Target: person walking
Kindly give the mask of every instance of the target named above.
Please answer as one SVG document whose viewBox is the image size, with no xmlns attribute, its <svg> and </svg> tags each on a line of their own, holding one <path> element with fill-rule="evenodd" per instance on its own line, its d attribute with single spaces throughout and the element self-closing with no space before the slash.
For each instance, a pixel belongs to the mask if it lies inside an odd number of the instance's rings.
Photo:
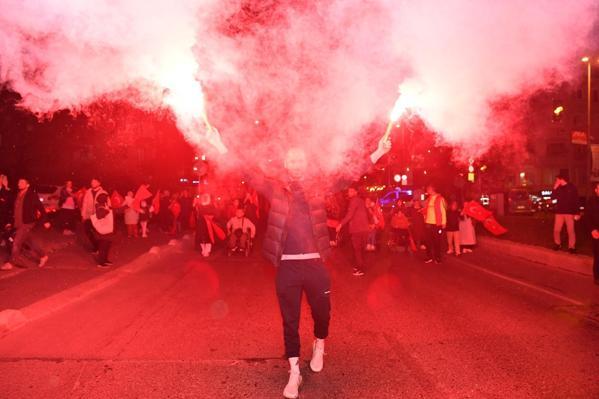
<svg viewBox="0 0 599 399">
<path fill-rule="evenodd" d="M 98 246 L 97 237 L 90 218 L 96 211 L 96 200 L 98 195 L 103 193 L 108 195 L 106 191 L 101 186 L 100 180 L 96 178 L 91 178 L 90 187 L 84 194 L 81 207 L 81 215 L 83 223 L 84 231 L 91 244 L 93 253 L 97 253 L 99 249 Z"/>
<path fill-rule="evenodd" d="M 271 203 L 263 246 L 263 254 L 273 265 L 277 266 L 276 283 L 276 290 L 283 323 L 285 354 L 290 366 L 289 379 L 282 393 L 285 398 L 298 398 L 302 379 L 299 360 L 300 350 L 299 326 L 302 296 L 305 291 L 311 310 L 312 318 L 314 322 L 314 337 L 310 367 L 313 372 L 321 372 L 324 367 L 324 357 L 325 341 L 329 333 L 330 311 L 330 276 L 323 262 L 331 251 L 327 226 L 327 217 L 325 205 L 325 192 L 320 182 L 313 182 L 306 178 L 308 163 L 305 152 L 299 148 L 290 148 L 286 154 L 284 164 L 287 175 L 282 179 L 266 179 L 256 175 L 246 180 Z M 373 164 L 390 149 L 390 141 L 381 139 L 376 151 L 369 157 Z"/>
<path fill-rule="evenodd" d="M 64 186 L 61 190 L 59 200 L 59 214 L 60 226 L 63 230 L 64 235 L 75 235 L 75 224 L 77 220 L 77 205 L 73 190 L 73 182 L 69 180 L 65 182 Z"/>
<path fill-rule="evenodd" d="M 364 276 L 365 264 L 364 258 L 369 236 L 370 224 L 369 214 L 363 199 L 358 196 L 357 187 L 353 186 L 348 189 L 347 193 L 349 200 L 348 209 L 345 217 L 340 222 L 336 229 L 339 233 L 344 226 L 348 225 L 349 234 L 350 234 L 354 257 L 354 263 L 353 276 Z"/>
<path fill-rule="evenodd" d="M 5 174 L 0 174 L 0 246 L 4 246 L 9 247 L 9 238 L 10 234 L 8 229 L 5 227 L 11 222 L 14 202 L 13 193 L 9 187 L 8 178 Z"/>
<path fill-rule="evenodd" d="M 138 226 L 140 215 L 134 204 L 135 200 L 133 191 L 128 191 L 121 207 L 124 209 L 124 221 L 126 226 L 127 234 L 127 238 L 138 238 Z"/>
<path fill-rule="evenodd" d="M 589 229 L 591 236 L 593 255 L 593 275 L 595 284 L 599 285 L 599 182 L 595 182 L 593 185 L 593 193 L 587 204 L 585 211 L 585 217 L 588 229 Z"/>
<path fill-rule="evenodd" d="M 410 220 L 410 234 L 414 241 L 416 248 L 422 250 L 426 249 L 425 243 L 426 231 L 426 226 L 424 221 L 424 217 L 422 208 L 422 204 L 420 200 L 414 200 L 411 207 L 407 207 L 409 222 Z"/>
<path fill-rule="evenodd" d="M 48 256 L 32 237 L 32 231 L 38 221 L 43 222 L 46 229 L 50 228 L 50 224 L 46 219 L 46 212 L 42 204 L 36 191 L 31 187 L 27 179 L 22 178 L 18 180 L 18 192 L 14 201 L 13 220 L 5 227 L 9 228 L 13 227 L 16 231 L 12 248 L 10 258 L 0 269 L 3 270 L 12 270 L 21 254 L 24 244 L 34 253 L 39 257 L 38 267 L 42 267 L 48 262 Z"/>
<path fill-rule="evenodd" d="M 196 202 L 194 208 L 196 223 L 195 247 L 200 250 L 203 257 L 207 257 L 210 256 L 215 240 L 214 224 L 213 220 L 216 214 L 216 209 L 212 203 L 210 194 L 204 192 Z"/>
<path fill-rule="evenodd" d="M 576 252 L 575 246 L 576 242 L 575 227 L 575 222 L 580 219 L 579 199 L 576 187 L 563 175 L 558 175 L 556 178 L 552 195 L 552 199 L 556 201 L 555 208 L 555 218 L 553 234 L 554 242 L 554 250 L 558 251 L 561 247 L 561 232 L 565 223 L 568 237 L 568 250 L 571 254 Z"/>
<path fill-rule="evenodd" d="M 148 238 L 147 231 L 148 233 L 148 224 L 151 217 L 152 209 L 148 199 L 143 199 L 145 200 L 141 200 L 140 204 L 139 221 L 141 229 L 142 234 L 142 238 Z"/>
<path fill-rule="evenodd" d="M 447 254 L 454 254 L 457 256 L 461 256 L 460 238 L 460 234 L 459 225 L 461 216 L 461 212 L 458 208 L 458 204 L 456 200 L 452 200 L 447 211 L 447 220 L 446 231 L 448 247 Z"/>
<path fill-rule="evenodd" d="M 447 206 L 444 198 L 437 192 L 434 184 L 429 184 L 426 189 L 428 197 L 426 201 L 423 209 L 425 217 L 425 230 L 427 253 L 427 258 L 424 263 L 430 263 L 434 261 L 441 264 L 441 250 L 443 231 L 446 227 L 447 219 L 446 210 Z"/>
<path fill-rule="evenodd" d="M 111 238 L 114 230 L 114 220 L 113 211 L 110 205 L 110 200 L 108 194 L 104 192 L 97 195 L 95 202 L 95 212 L 90 217 L 90 221 L 94 230 L 95 237 L 98 249 L 97 266 L 100 268 L 106 268 L 112 265 L 108 258 L 109 253 L 112 242 Z"/>
</svg>

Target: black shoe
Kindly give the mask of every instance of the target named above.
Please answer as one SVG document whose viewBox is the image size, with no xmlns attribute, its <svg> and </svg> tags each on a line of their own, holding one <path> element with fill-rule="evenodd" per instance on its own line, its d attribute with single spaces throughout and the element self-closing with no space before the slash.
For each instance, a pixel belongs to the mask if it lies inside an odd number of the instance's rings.
<svg viewBox="0 0 599 399">
<path fill-rule="evenodd" d="M 561 249 L 561 245 L 557 244 L 554 244 L 553 249 L 555 251 L 559 251 Z"/>
<path fill-rule="evenodd" d="M 568 251 L 570 254 L 576 254 L 576 249 L 574 248 L 569 248 Z"/>
</svg>

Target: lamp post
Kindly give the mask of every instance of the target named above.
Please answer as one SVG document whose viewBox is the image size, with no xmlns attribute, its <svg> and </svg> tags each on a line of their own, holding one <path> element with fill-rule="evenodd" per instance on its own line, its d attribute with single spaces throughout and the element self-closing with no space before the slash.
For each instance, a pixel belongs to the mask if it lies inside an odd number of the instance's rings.
<svg viewBox="0 0 599 399">
<path fill-rule="evenodd" d="M 591 182 L 593 171 L 592 146 L 591 141 L 591 123 L 592 125 L 591 116 L 591 80 L 592 76 L 591 69 L 591 60 L 589 56 L 584 56 L 581 60 L 582 62 L 587 64 L 587 134 L 588 156 L 588 173 L 589 183 Z"/>
</svg>

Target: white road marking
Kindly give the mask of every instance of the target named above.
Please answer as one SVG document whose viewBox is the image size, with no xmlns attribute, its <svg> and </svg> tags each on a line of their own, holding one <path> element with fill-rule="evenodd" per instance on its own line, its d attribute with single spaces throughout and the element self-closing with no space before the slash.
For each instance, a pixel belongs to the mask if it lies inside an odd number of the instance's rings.
<svg viewBox="0 0 599 399">
<path fill-rule="evenodd" d="M 482 267 L 473 265 L 467 262 L 460 260 L 459 263 L 466 266 L 479 271 L 493 276 L 513 283 L 545 294 L 577 306 L 585 306 L 585 303 L 582 302 L 570 297 L 563 295 L 542 287 L 529 283 L 519 279 L 515 278 L 496 272 L 490 270 Z"/>
</svg>

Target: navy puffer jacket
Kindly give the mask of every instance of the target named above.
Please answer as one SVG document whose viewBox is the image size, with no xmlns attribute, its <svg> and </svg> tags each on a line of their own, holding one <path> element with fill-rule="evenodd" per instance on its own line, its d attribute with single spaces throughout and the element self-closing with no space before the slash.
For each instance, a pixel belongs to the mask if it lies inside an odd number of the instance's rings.
<svg viewBox="0 0 599 399">
<path fill-rule="evenodd" d="M 263 244 L 263 255 L 275 266 L 279 265 L 283 249 L 283 245 L 286 240 L 286 228 L 289 211 L 291 194 L 288 186 L 284 183 L 266 179 L 251 179 L 250 183 L 254 188 L 268 199 L 270 203 L 270 207 L 266 232 Z M 322 259 L 326 259 L 330 254 L 330 248 L 328 231 L 326 223 L 326 212 L 324 195 L 313 190 L 306 189 L 306 199 L 309 205 L 314 239 L 320 255 Z"/>
</svg>

